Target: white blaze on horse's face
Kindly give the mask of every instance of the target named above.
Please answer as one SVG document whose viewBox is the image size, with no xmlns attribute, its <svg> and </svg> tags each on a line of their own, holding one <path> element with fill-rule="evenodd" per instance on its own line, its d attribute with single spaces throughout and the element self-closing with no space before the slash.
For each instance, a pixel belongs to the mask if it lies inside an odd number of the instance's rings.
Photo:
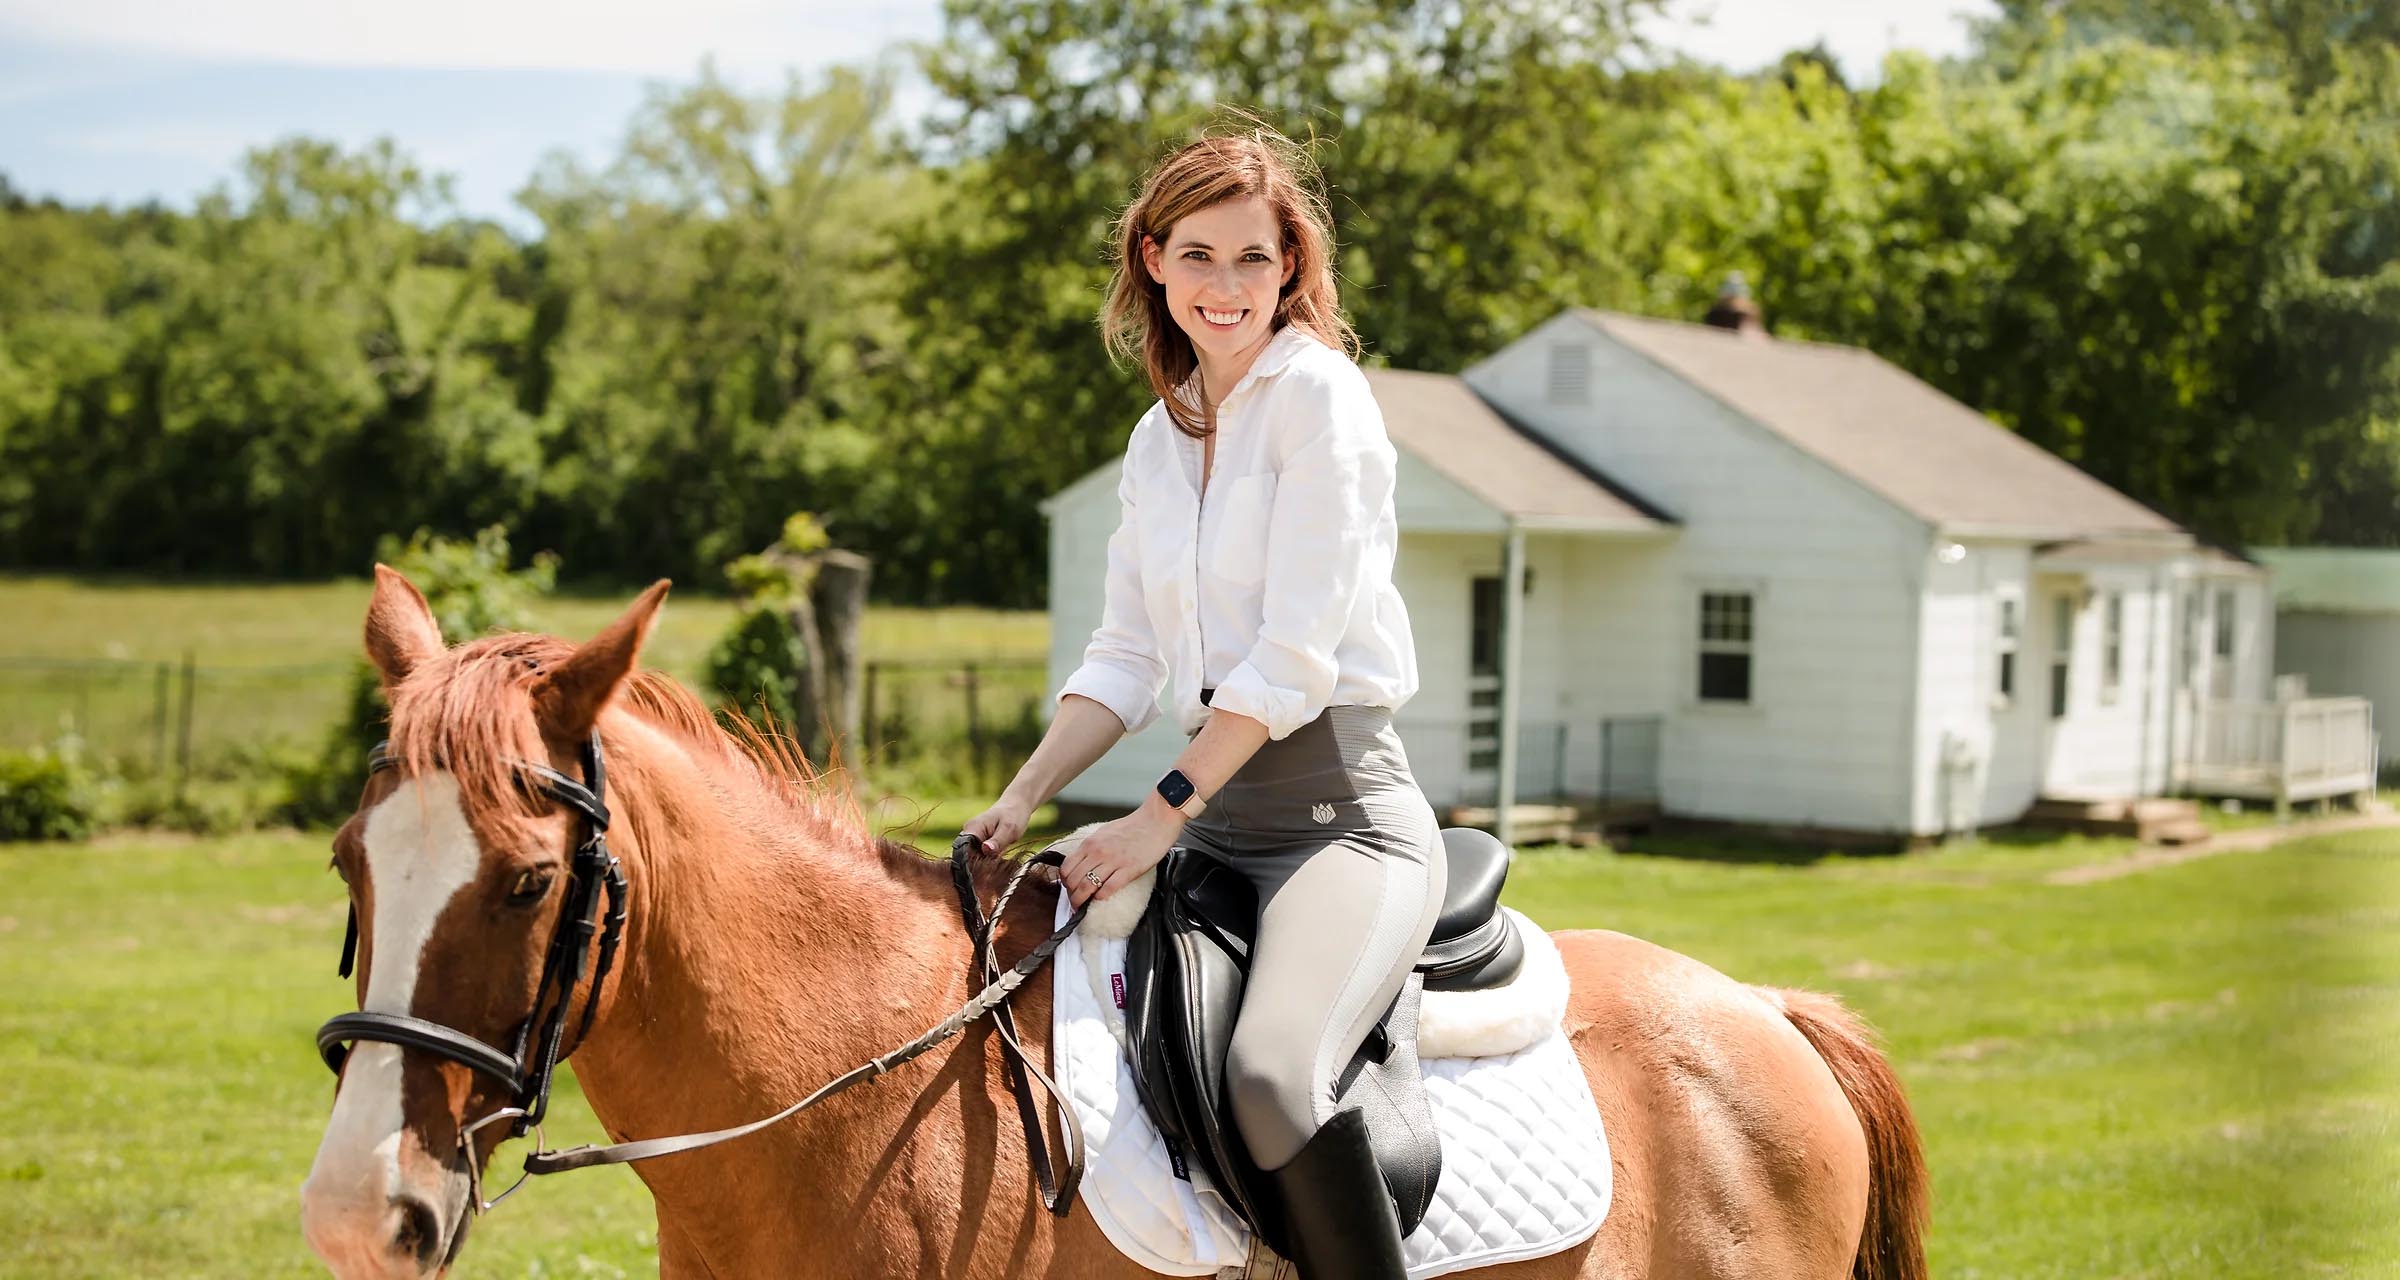
<svg viewBox="0 0 2400 1280">
<path fill-rule="evenodd" d="M 465 1183 L 449 1152 L 429 1152 L 407 1124 L 403 1103 L 402 1049 L 394 1044 L 357 1043 L 346 1064 L 330 1121 L 302 1191 L 304 1231 L 312 1248 L 341 1277 L 417 1276 L 434 1272 L 444 1261 L 464 1214 Z M 453 776 L 439 772 L 400 783 L 365 819 L 362 830 L 366 883 L 373 913 L 364 1010 L 411 1015 L 425 950 L 440 917 L 461 890 L 476 880 L 482 860 Z"/>
</svg>

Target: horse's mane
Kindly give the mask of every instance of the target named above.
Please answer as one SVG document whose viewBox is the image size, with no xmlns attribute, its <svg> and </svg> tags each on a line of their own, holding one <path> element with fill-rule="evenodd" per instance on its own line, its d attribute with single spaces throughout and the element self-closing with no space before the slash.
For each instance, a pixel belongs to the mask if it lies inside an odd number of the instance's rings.
<svg viewBox="0 0 2400 1280">
<path fill-rule="evenodd" d="M 575 646 L 550 635 L 506 633 L 464 643 L 420 667 L 390 691 L 393 753 L 409 774 L 445 769 L 458 779 L 462 804 L 505 821 L 528 821 L 546 809 L 544 797 L 526 786 L 516 762 L 546 758 L 533 713 L 532 690 L 543 674 L 569 658 Z M 873 834 L 840 767 L 814 767 L 790 737 L 733 712 L 722 722 L 692 689 L 662 672 L 637 668 L 620 687 L 613 705 L 782 803 L 807 834 L 833 849 L 861 857 L 874 856 L 894 878 L 920 879 L 943 869 L 914 846 Z M 974 860 L 979 880 L 1007 859 L 979 851 Z"/>
</svg>

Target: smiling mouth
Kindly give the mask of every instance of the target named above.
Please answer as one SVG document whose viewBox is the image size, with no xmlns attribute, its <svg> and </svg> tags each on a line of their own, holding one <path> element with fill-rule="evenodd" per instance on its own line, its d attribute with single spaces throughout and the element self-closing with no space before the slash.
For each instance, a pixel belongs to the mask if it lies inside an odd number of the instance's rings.
<svg viewBox="0 0 2400 1280">
<path fill-rule="evenodd" d="M 1203 307 L 1196 307 L 1195 311 L 1202 319 L 1204 323 L 1215 329 L 1230 329 L 1238 326 L 1248 313 L 1247 309 L 1238 309 L 1221 311 Z"/>
</svg>

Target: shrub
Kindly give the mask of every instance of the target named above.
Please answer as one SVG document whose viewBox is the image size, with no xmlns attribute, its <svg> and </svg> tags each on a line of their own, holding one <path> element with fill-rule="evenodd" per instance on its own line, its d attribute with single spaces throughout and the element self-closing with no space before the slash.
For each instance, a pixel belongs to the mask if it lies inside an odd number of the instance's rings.
<svg viewBox="0 0 2400 1280">
<path fill-rule="evenodd" d="M 770 722 L 760 716 L 762 710 L 774 726 L 788 731 L 796 725 L 799 688 L 806 671 L 805 649 L 785 609 L 754 603 L 744 609 L 708 653 L 706 668 L 707 683 L 720 699 L 763 727 Z"/>
<path fill-rule="evenodd" d="M 38 749 L 28 752 L 0 752 L 0 841 L 47 840 L 78 840 L 89 836 L 95 828 L 95 790 L 92 780 L 69 753 Z"/>
</svg>

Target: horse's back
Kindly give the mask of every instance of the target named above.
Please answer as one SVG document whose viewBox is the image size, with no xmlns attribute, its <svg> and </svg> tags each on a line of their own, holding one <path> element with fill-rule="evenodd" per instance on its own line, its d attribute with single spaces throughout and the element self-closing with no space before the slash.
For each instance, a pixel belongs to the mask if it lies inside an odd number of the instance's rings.
<svg viewBox="0 0 2400 1280">
<path fill-rule="evenodd" d="M 1575 930 L 1554 934 L 1572 984 L 1565 1024 L 1603 1113 L 1614 1167 L 1613 1203 L 1594 1247 L 1562 1258 L 1558 1268 L 1527 1268 L 1527 1276 L 1848 1277 L 1866 1210 L 1868 1163 L 1864 1134 L 1832 1070 L 1791 1021 L 1775 992 L 1743 984 L 1690 957 L 1612 930 Z"/>
</svg>

